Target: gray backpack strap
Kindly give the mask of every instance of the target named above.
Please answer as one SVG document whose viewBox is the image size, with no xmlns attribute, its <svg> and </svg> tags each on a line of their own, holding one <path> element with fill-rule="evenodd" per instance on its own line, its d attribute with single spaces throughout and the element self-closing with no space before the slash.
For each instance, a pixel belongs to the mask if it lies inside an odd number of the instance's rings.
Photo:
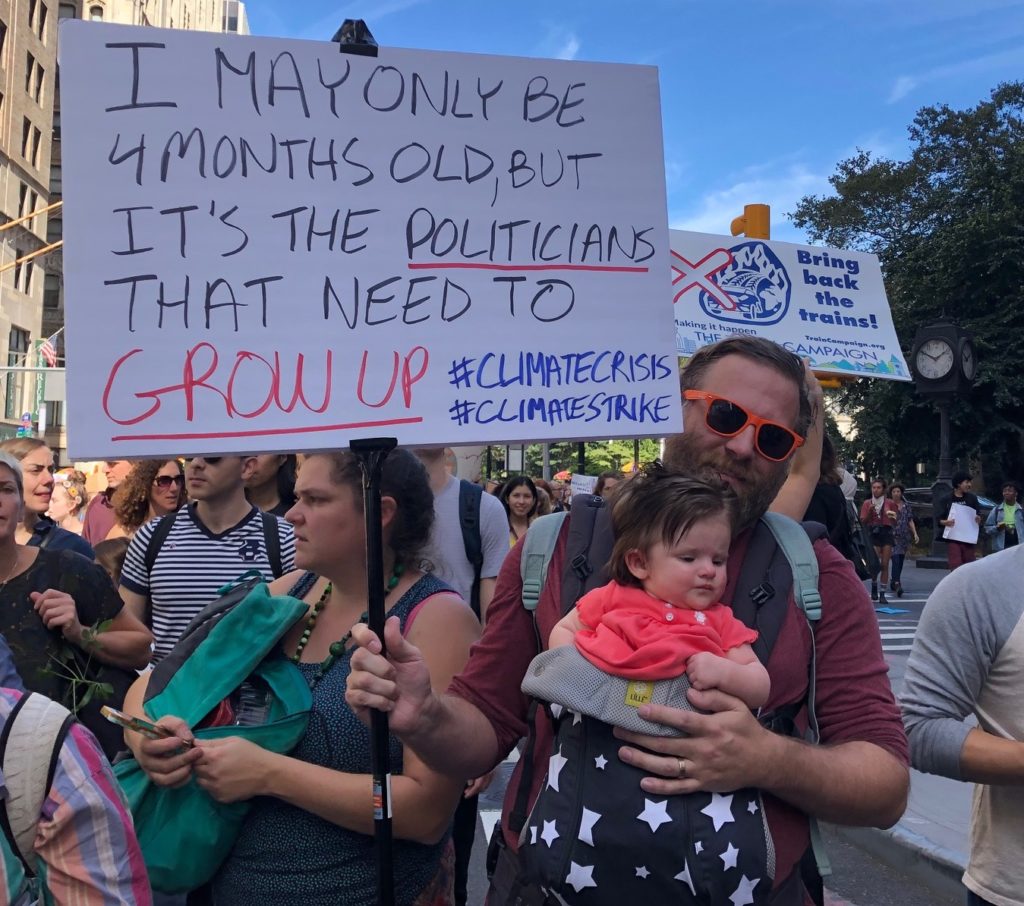
<svg viewBox="0 0 1024 906">
<path fill-rule="evenodd" d="M 770 512 L 761 517 L 770 529 L 792 568 L 794 599 L 801 608 L 811 626 L 811 657 L 808 682 L 807 709 L 808 727 L 813 743 L 817 744 L 821 738 L 815 711 L 816 669 L 816 649 L 814 625 L 822 616 L 822 604 L 819 588 L 819 567 L 812 543 L 804 527 L 786 516 Z M 823 877 L 833 874 L 818 821 L 809 816 L 809 825 L 811 844 L 819 874 Z"/>
<path fill-rule="evenodd" d="M 14 852 L 19 855 L 30 877 L 36 876 L 37 860 L 34 843 L 43 805 L 51 785 L 64 739 L 74 719 L 70 711 L 62 705 L 38 693 L 26 693 L 12 710 L 0 735 L 0 756 L 5 783 L 8 794 L 0 821 Z"/>
<path fill-rule="evenodd" d="M 563 511 L 538 518 L 531 524 L 523 542 L 523 549 L 521 559 L 522 599 L 524 608 L 533 614 L 536 610 L 541 592 L 544 585 L 556 542 L 567 513 Z"/>
<path fill-rule="evenodd" d="M 819 575 L 818 562 L 806 530 L 797 522 L 779 513 L 768 512 L 761 518 L 768 526 L 792 568 L 794 598 L 805 614 L 809 622 L 815 624 L 821 617 L 821 601 L 818 585 Z"/>
</svg>

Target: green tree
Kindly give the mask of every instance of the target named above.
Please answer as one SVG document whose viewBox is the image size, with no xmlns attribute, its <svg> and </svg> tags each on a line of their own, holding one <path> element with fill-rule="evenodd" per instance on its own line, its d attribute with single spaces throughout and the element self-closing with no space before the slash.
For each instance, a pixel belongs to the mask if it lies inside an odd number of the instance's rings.
<svg viewBox="0 0 1024 906">
<path fill-rule="evenodd" d="M 957 401 L 951 412 L 953 457 L 980 470 L 989 492 L 996 490 L 1002 475 L 1024 477 L 1024 379 L 1018 347 L 1024 316 L 1024 82 L 1000 84 L 987 100 L 968 110 L 954 110 L 945 105 L 921 108 L 910 127 L 911 153 L 907 161 L 880 160 L 863 151 L 839 164 L 830 181 L 835 194 L 802 198 L 791 220 L 815 241 L 833 247 L 865 250 L 880 256 L 897 333 L 907 354 L 917 326 L 945 316 L 973 333 L 978 349 L 979 374 L 969 399 Z M 853 416 L 861 465 L 870 473 L 910 478 L 918 461 L 935 466 L 938 454 L 938 417 L 933 406 L 920 398 L 911 384 L 875 380 L 858 382 L 839 391 L 842 405 Z"/>
</svg>

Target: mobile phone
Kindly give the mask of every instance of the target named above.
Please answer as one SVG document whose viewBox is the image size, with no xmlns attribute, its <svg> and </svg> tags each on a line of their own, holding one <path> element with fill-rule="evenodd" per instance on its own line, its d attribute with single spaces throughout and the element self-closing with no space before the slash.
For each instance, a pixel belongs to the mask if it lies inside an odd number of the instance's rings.
<svg viewBox="0 0 1024 906">
<path fill-rule="evenodd" d="M 113 723 L 151 739 L 163 739 L 174 735 L 171 731 L 142 718 L 127 714 L 104 704 L 100 710 L 103 717 Z"/>
</svg>

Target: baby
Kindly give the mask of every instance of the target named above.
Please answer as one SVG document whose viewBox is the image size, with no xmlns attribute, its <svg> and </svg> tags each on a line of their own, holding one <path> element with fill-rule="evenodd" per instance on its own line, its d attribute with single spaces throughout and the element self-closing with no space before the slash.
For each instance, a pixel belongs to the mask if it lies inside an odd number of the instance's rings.
<svg viewBox="0 0 1024 906">
<path fill-rule="evenodd" d="M 585 594 L 574 608 L 551 630 L 549 648 L 574 645 L 588 661 L 610 675 L 647 682 L 676 678 L 684 674 L 697 690 L 717 689 L 743 700 L 752 710 L 764 705 L 770 690 L 770 677 L 750 646 L 758 635 L 733 616 L 731 609 L 720 602 L 727 580 L 726 568 L 734 521 L 734 500 L 730 494 L 706 483 L 669 473 L 655 465 L 620 488 L 611 514 L 616 540 L 610 563 L 612 582 Z"/>
</svg>

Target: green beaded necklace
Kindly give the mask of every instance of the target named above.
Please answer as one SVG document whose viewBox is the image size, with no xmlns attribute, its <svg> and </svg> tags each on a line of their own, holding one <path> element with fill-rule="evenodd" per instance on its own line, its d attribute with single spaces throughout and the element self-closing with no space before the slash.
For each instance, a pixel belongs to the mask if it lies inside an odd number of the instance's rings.
<svg viewBox="0 0 1024 906">
<path fill-rule="evenodd" d="M 313 607 L 294 653 L 290 658 L 295 665 L 300 663 L 302 653 L 308 642 L 320 613 L 329 599 L 333 584 L 329 582 Z M 352 636 L 352 627 L 340 639 L 332 643 L 327 656 L 321 663 L 313 682 L 314 686 L 329 671 L 336 661 L 343 653 Z M 404 565 L 399 563 L 395 565 L 385 590 L 385 599 L 397 585 L 404 571 Z M 369 615 L 365 610 L 355 624 L 366 622 Z"/>
</svg>

